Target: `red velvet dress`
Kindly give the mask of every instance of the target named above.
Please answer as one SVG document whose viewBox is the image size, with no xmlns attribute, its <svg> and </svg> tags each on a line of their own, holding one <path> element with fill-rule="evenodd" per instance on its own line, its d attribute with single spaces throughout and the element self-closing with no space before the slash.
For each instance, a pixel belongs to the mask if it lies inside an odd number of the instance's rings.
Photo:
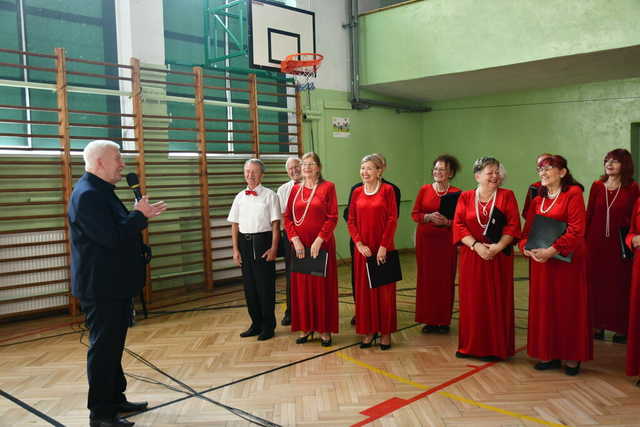
<svg viewBox="0 0 640 427">
<path fill-rule="evenodd" d="M 514 326 L 513 255 L 507 255 L 502 252 L 489 261 L 484 260 L 475 252 L 465 245 L 461 245 L 459 268 L 459 296 L 460 304 L 459 343 L 458 350 L 462 353 L 475 356 L 496 356 L 502 359 L 507 359 L 515 353 Z M 462 193 L 457 205 L 453 226 L 453 242 L 458 243 L 466 236 L 471 236 L 479 242 L 490 243 L 483 234 L 483 229 L 476 218 L 475 199 L 475 190 L 470 190 Z M 503 229 L 503 233 L 512 236 L 517 240 L 520 236 L 520 221 L 518 208 L 514 193 L 510 190 L 498 188 L 494 207 L 506 214 L 507 222 Z M 484 224 L 488 223 L 490 211 L 485 215 L 479 208 L 480 221 Z"/>
<path fill-rule="evenodd" d="M 593 328 L 610 330 L 622 335 L 626 335 L 628 324 L 628 314 L 629 292 L 631 276 L 632 260 L 626 260 L 622 258 L 619 232 L 620 228 L 629 226 L 631 213 L 635 202 L 638 197 L 638 184 L 634 182 L 617 190 L 607 191 L 603 182 L 598 180 L 592 184 L 589 196 L 586 224 L 586 235 L 588 255 L 588 276 L 591 288 L 591 297 L 593 313 Z M 609 237 L 605 236 L 606 213 L 607 209 L 605 195 L 608 191 L 608 200 L 611 207 L 609 211 Z"/>
<path fill-rule="evenodd" d="M 541 213 L 540 206 L 542 199 L 539 195 L 532 201 L 532 208 L 529 212 L 520 245 L 522 251 L 527 242 L 527 238 L 536 214 L 544 215 L 567 223 L 567 231 L 553 243 L 553 247 L 563 255 L 572 254 L 572 261 L 569 263 L 552 258 L 545 263 L 541 263 L 531 260 L 528 327 L 528 353 L 531 357 L 545 361 L 554 359 L 584 361 L 591 360 L 593 355 L 593 344 L 591 320 L 589 305 L 589 288 L 587 279 L 586 246 L 584 235 L 586 217 L 582 191 L 579 186 L 572 186 L 565 192 L 560 193 L 554 206 L 545 213 Z M 545 198 L 544 205 L 545 211 L 551 205 L 552 199 Z"/>
<path fill-rule="evenodd" d="M 301 184 L 296 184 L 292 189 L 285 213 L 285 229 L 290 240 L 297 236 L 306 248 L 310 248 L 316 237 L 320 236 L 324 241 L 320 248 L 328 252 L 327 272 L 325 278 L 301 273 L 291 272 L 291 327 L 292 331 L 313 331 L 321 333 L 337 333 L 339 328 L 338 293 L 338 284 L 336 254 L 336 245 L 333 233 L 336 226 L 338 217 L 336 192 L 334 184 L 328 181 L 324 181 L 316 186 L 316 193 L 311 201 L 304 220 L 300 226 L 296 226 L 292 214 L 292 209 L 295 202 L 296 219 L 300 220 L 307 206 L 306 202 L 311 195 L 312 190 Z M 295 197 L 301 185 L 303 187 L 301 197 Z"/>
<path fill-rule="evenodd" d="M 626 374 L 630 376 L 635 376 L 640 375 L 640 251 L 634 248 L 633 268 L 631 284 L 629 311 L 629 316 L 626 363 Z M 631 242 L 634 236 L 640 235 L 640 199 L 638 199 L 634 205 L 629 232 L 626 238 L 627 246 L 632 247 Z"/>
<path fill-rule="evenodd" d="M 455 290 L 455 280 L 457 256 L 457 249 L 452 240 L 452 231 L 450 226 L 437 226 L 430 222 L 423 223 L 424 215 L 438 211 L 440 204 L 440 197 L 433 188 L 432 184 L 428 184 L 421 187 L 415 201 L 411 214 L 414 221 L 418 224 L 416 232 L 416 254 L 417 276 L 415 321 L 429 325 L 449 325 L 451 321 Z M 448 194 L 462 191 L 455 187 L 449 187 Z"/>
<path fill-rule="evenodd" d="M 384 246 L 389 251 L 395 249 L 393 240 L 397 224 L 397 213 L 395 192 L 391 185 L 383 183 L 378 192 L 373 195 L 365 195 L 363 185 L 353 191 L 349 212 L 348 225 L 349 232 L 355 244 L 359 242 L 370 248 L 372 255 L 376 256 L 379 247 Z M 396 284 L 392 283 L 376 288 L 369 288 L 366 266 L 366 258 L 356 249 L 354 253 L 354 270 L 356 298 L 356 333 L 363 335 L 378 333 L 388 334 L 397 330 L 396 302 Z"/>
</svg>

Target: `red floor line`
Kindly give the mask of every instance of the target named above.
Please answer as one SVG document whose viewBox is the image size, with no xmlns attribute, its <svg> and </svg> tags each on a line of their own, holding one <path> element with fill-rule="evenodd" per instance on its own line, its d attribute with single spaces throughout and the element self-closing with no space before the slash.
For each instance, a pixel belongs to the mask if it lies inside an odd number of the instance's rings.
<svg viewBox="0 0 640 427">
<path fill-rule="evenodd" d="M 352 427 L 356 427 L 363 426 L 372 422 L 427 396 L 439 391 L 447 387 L 463 380 L 500 362 L 491 362 L 478 366 L 468 365 L 472 370 L 446 381 L 427 390 L 409 399 L 405 399 L 393 397 L 379 404 L 359 412 L 368 418 L 352 425 Z M 526 346 L 516 349 L 516 353 L 525 350 Z"/>
</svg>

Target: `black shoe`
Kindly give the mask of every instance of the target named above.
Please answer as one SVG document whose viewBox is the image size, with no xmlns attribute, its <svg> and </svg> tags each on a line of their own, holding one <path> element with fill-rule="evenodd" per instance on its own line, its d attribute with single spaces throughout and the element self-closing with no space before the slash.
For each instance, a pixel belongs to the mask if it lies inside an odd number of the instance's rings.
<svg viewBox="0 0 640 427">
<path fill-rule="evenodd" d="M 496 356 L 490 355 L 488 356 L 486 356 L 478 357 L 479 360 L 486 362 L 498 362 L 502 361 L 502 359 Z"/>
<path fill-rule="evenodd" d="M 110 418 L 90 418 L 90 427 L 129 427 L 134 425 L 135 423 L 115 416 Z"/>
<path fill-rule="evenodd" d="M 604 340 L 605 336 L 605 334 L 604 329 L 599 329 L 601 330 L 597 330 L 594 334 L 594 339 L 600 340 Z"/>
<path fill-rule="evenodd" d="M 145 402 L 133 402 L 125 401 L 119 405 L 118 412 L 120 413 L 133 412 L 137 412 L 145 410 L 148 406 L 148 402 L 144 401 Z"/>
<path fill-rule="evenodd" d="M 282 327 L 283 326 L 287 326 L 291 325 L 290 313 L 286 312 L 281 322 Z"/>
<path fill-rule="evenodd" d="M 565 374 L 569 376 L 575 376 L 579 373 L 581 364 L 579 361 L 575 367 L 573 367 L 565 366 Z"/>
<path fill-rule="evenodd" d="M 261 331 L 257 329 L 253 328 L 249 328 L 249 329 L 241 333 L 240 336 L 241 337 L 245 338 L 246 337 L 250 337 L 257 336 L 261 334 Z"/>
<path fill-rule="evenodd" d="M 331 336 L 327 339 L 329 340 L 325 340 L 321 338 L 321 346 L 326 347 L 330 347 L 332 344 L 332 338 Z"/>
<path fill-rule="evenodd" d="M 356 317 L 355 314 L 352 318 L 350 323 L 352 324 L 350 325 L 356 325 Z"/>
<path fill-rule="evenodd" d="M 639 378 L 635 384 L 636 386 L 640 387 L 640 380 Z"/>
<path fill-rule="evenodd" d="M 614 335 L 612 338 L 612 342 L 615 343 L 626 344 L 627 342 L 627 337 L 626 335 L 622 335 L 614 334 Z"/>
<path fill-rule="evenodd" d="M 382 344 L 381 342 L 380 347 L 380 349 L 383 351 L 389 350 L 392 346 L 391 343 L 387 344 Z"/>
<path fill-rule="evenodd" d="M 450 326 L 448 325 L 438 325 L 437 328 L 437 333 L 442 334 L 448 334 L 450 331 Z"/>
<path fill-rule="evenodd" d="M 313 340 L 313 338 L 314 332 L 310 332 L 305 335 L 297 338 L 296 340 L 296 344 L 303 344 L 309 341 L 309 340 Z"/>
<path fill-rule="evenodd" d="M 270 339 L 274 337 L 274 331 L 272 330 L 268 331 L 264 331 L 261 333 L 259 335 L 257 339 L 259 341 L 264 341 Z"/>
<path fill-rule="evenodd" d="M 425 325 L 422 329 L 422 333 L 426 333 L 425 334 L 437 332 L 438 328 L 437 326 L 431 325 Z"/>
<path fill-rule="evenodd" d="M 456 350 L 455 357 L 458 358 L 473 358 L 474 356 L 464 353 L 457 351 Z"/>
<path fill-rule="evenodd" d="M 534 365 L 534 369 L 540 371 L 554 369 L 560 369 L 561 367 L 561 361 L 558 359 L 554 359 L 549 361 L 543 362 L 539 362 Z"/>
<path fill-rule="evenodd" d="M 371 348 L 374 342 L 377 340 L 378 335 L 377 333 L 373 335 L 372 339 L 368 342 L 362 341 L 360 344 L 360 348 L 362 349 Z"/>
</svg>

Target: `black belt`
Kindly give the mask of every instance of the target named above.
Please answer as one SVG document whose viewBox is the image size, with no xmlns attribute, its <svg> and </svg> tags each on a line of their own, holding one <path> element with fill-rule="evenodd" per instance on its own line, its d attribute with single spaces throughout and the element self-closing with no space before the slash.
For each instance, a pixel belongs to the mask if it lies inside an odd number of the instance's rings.
<svg viewBox="0 0 640 427">
<path fill-rule="evenodd" d="M 239 232 L 240 237 L 242 237 L 247 240 L 252 240 L 256 238 L 263 237 L 267 235 L 273 233 L 270 231 L 266 231 L 268 232 L 252 233 L 241 233 Z"/>
</svg>

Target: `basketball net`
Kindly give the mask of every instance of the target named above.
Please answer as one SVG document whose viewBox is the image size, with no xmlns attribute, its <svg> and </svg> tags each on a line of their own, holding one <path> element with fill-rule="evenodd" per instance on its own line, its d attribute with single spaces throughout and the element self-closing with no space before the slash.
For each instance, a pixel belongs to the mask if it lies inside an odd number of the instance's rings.
<svg viewBox="0 0 640 427">
<path fill-rule="evenodd" d="M 290 74 L 294 76 L 297 91 L 310 91 L 315 89 L 314 79 L 315 79 L 319 67 L 324 58 L 323 55 L 315 53 L 298 53 L 289 55 L 281 62 L 280 66 L 283 73 Z"/>
</svg>

